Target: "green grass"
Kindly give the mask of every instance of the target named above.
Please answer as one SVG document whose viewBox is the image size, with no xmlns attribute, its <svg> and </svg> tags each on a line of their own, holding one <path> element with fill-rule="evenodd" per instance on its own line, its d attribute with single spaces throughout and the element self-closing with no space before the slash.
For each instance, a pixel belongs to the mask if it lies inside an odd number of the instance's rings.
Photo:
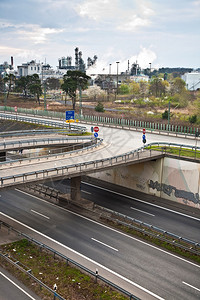
<svg viewBox="0 0 200 300">
<path fill-rule="evenodd" d="M 125 300 L 129 298 L 115 291 L 105 284 L 96 283 L 94 278 L 82 272 L 78 269 L 70 265 L 67 265 L 65 261 L 56 256 L 55 258 L 50 252 L 31 243 L 25 239 L 9 244 L 0 246 L 3 253 L 7 253 L 11 257 L 18 261 L 30 269 L 32 274 L 52 289 L 55 282 L 58 287 L 57 292 L 66 299 L 75 300 L 80 299 L 97 300 L 95 299 Z M 25 284 L 43 299 L 52 299 L 52 295 L 46 290 L 44 288 L 40 289 L 39 285 L 34 283 L 29 276 L 20 271 L 2 258 L 0 260 L 0 265 L 12 273 Z"/>
<path fill-rule="evenodd" d="M 172 147 L 166 146 L 150 146 L 146 148 L 149 149 L 151 149 L 157 151 L 161 151 L 172 154 L 178 156 L 182 156 L 187 157 L 200 159 L 200 152 L 199 150 L 195 150 L 197 151 L 187 148 Z"/>
</svg>

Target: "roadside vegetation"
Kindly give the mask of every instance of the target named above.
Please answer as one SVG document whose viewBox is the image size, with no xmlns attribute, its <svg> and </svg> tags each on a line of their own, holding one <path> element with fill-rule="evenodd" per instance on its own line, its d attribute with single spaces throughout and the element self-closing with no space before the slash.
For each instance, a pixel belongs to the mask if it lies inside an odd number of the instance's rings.
<svg viewBox="0 0 200 300">
<path fill-rule="evenodd" d="M 128 222 L 127 225 L 123 225 L 114 220 L 101 218 L 108 224 L 106 225 L 108 225 L 113 227 L 135 237 L 138 237 L 152 244 L 156 245 L 161 248 L 165 249 L 172 253 L 176 254 L 182 257 L 186 258 L 199 264 L 200 264 L 200 256 L 189 251 L 184 249 L 176 244 L 175 241 L 173 244 L 173 240 L 172 238 L 167 241 L 168 240 L 163 240 L 155 236 L 158 234 L 155 231 L 154 234 L 147 234 L 145 232 L 141 232 L 141 230 L 134 229 L 129 226 Z M 184 246 L 184 242 L 179 244 L 183 246 Z M 149 229 L 150 233 L 154 231 L 150 230 Z"/>
<path fill-rule="evenodd" d="M 68 264 L 63 260 L 51 254 L 50 252 L 31 243 L 25 239 L 13 243 L 0 246 L 0 249 L 3 254 L 7 254 L 12 261 L 18 261 L 18 264 L 25 270 L 31 270 L 31 273 L 39 280 L 52 289 L 54 284 L 56 284 L 57 288 L 56 292 L 64 298 L 68 300 L 85 300 L 83 299 L 92 300 L 102 299 L 113 300 L 126 300 L 128 298 L 110 288 L 110 287 L 104 284 L 100 284 L 97 280 L 82 272 L 78 269 Z M 26 274 L 1 257 L 0 261 L 0 265 L 10 272 L 43 299 L 48 300 L 53 299 L 53 295 L 43 287 L 41 287 Z"/>
<path fill-rule="evenodd" d="M 166 146 L 148 146 L 147 149 L 149 149 L 157 151 L 161 151 L 165 153 L 174 154 L 172 155 L 187 157 L 200 159 L 200 151 L 195 149 L 195 147 L 192 149 L 182 147 Z"/>
<path fill-rule="evenodd" d="M 170 125 L 175 125 L 196 127 L 200 127 L 200 91 L 187 91 L 185 82 L 180 77 L 181 73 L 155 73 L 149 82 L 142 81 L 138 82 L 127 80 L 119 84 L 118 91 L 114 88 L 115 84 L 111 77 L 111 88 L 103 89 L 101 88 L 110 78 L 101 79 L 97 78 L 95 83 L 99 85 L 89 86 L 90 77 L 79 71 L 64 74 L 62 81 L 54 78 L 48 78 L 43 84 L 36 74 L 18 79 L 11 74 L 4 78 L 0 78 L 0 105 L 15 106 L 29 108 L 44 109 L 44 91 L 49 110 L 64 112 L 64 111 L 74 109 L 78 115 L 80 109 L 79 102 L 81 92 L 82 110 L 83 115 L 95 115 L 151 122 L 168 123 L 170 118 Z M 4 93 L 6 84 L 6 94 Z"/>
</svg>

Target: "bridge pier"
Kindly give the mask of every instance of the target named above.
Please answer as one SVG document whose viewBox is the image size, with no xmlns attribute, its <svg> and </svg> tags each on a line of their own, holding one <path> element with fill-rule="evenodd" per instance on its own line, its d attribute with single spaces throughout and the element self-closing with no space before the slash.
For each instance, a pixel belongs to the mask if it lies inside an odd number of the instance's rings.
<svg viewBox="0 0 200 300">
<path fill-rule="evenodd" d="M 6 161 L 6 152 L 0 152 L 0 159 L 1 163 L 2 161 Z"/>
<path fill-rule="evenodd" d="M 73 200 L 79 202 L 81 199 L 81 176 L 79 176 L 71 178 L 71 200 Z"/>
</svg>

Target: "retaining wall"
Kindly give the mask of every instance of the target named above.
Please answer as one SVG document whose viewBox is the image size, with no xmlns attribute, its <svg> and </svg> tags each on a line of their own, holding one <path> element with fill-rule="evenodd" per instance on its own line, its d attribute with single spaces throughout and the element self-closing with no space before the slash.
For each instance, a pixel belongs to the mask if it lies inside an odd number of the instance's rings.
<svg viewBox="0 0 200 300">
<path fill-rule="evenodd" d="M 200 209 L 200 164 L 193 162 L 165 157 L 165 158 L 154 160 L 148 162 L 136 164 L 95 173 L 90 175 L 91 177 L 112 183 L 135 190 L 167 199 L 167 200 L 176 202 Z"/>
</svg>

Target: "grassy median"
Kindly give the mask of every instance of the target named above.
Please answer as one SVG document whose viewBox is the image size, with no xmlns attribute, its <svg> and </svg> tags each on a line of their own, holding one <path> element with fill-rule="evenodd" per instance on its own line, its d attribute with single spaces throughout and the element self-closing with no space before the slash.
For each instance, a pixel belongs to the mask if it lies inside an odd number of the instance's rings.
<svg viewBox="0 0 200 300">
<path fill-rule="evenodd" d="M 73 300 L 84 300 L 82 299 L 93 300 L 101 299 L 125 300 L 129 298 L 115 291 L 105 284 L 101 284 L 93 278 L 74 267 L 66 264 L 66 261 L 58 257 L 53 255 L 48 251 L 33 244 L 25 239 L 13 243 L 0 246 L 1 252 L 9 255 L 10 258 L 15 261 L 19 261 L 20 265 L 23 264 L 25 270 L 30 269 L 32 274 L 46 285 L 52 289 L 55 282 L 57 286 L 57 293 L 66 299 Z M 0 264 L 1 266 L 10 272 L 43 299 L 48 300 L 52 299 L 53 295 L 43 287 L 41 288 L 39 284 L 32 280 L 29 275 L 23 272 L 1 257 Z"/>
</svg>

